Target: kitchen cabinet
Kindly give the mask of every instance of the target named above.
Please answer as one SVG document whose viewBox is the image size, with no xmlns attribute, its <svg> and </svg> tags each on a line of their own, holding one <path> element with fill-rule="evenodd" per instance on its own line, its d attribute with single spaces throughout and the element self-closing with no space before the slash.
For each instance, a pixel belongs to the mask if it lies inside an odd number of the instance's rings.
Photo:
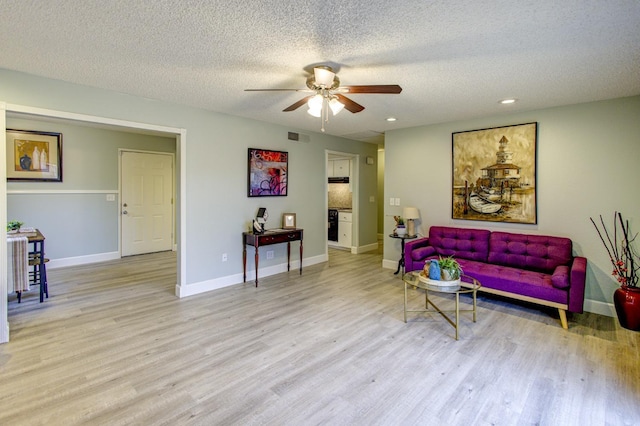
<svg viewBox="0 0 640 426">
<path fill-rule="evenodd" d="M 347 248 L 351 248 L 352 244 L 352 212 L 344 212 L 338 211 L 338 246 Z"/>
<path fill-rule="evenodd" d="M 350 160 L 346 159 L 339 159 L 337 160 L 328 160 L 327 171 L 328 177 L 350 177 Z"/>
</svg>

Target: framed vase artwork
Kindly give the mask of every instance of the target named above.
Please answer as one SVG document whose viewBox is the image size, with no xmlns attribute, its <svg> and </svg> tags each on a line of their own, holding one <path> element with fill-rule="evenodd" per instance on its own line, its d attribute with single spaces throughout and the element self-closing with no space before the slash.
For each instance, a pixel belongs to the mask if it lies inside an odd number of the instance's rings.
<svg viewBox="0 0 640 426">
<path fill-rule="evenodd" d="M 62 182 L 62 133 L 7 129 L 6 137 L 7 181 L 45 181 Z"/>
<path fill-rule="evenodd" d="M 452 133 L 452 219 L 530 224 L 537 224 L 537 190 L 536 186 L 537 122 L 523 124 Z"/>
<path fill-rule="evenodd" d="M 252 148 L 248 148 L 248 197 L 254 197 L 277 196 L 286 196 L 288 191 L 288 152 Z"/>
</svg>

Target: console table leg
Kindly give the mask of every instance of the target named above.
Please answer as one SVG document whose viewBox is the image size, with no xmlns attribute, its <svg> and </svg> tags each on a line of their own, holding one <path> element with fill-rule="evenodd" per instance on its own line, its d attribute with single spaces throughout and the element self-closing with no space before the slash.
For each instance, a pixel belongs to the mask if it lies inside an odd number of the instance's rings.
<svg viewBox="0 0 640 426">
<path fill-rule="evenodd" d="M 301 238 L 300 242 L 300 246 L 299 250 L 300 252 L 299 265 L 299 270 L 300 276 L 302 273 L 302 268 L 303 250 L 303 242 Z"/>
<path fill-rule="evenodd" d="M 259 252 L 258 247 L 255 247 L 255 286 L 258 287 L 258 272 L 259 256 Z"/>
<path fill-rule="evenodd" d="M 243 282 L 246 282 L 246 265 L 247 255 L 246 246 L 243 240 Z"/>
<path fill-rule="evenodd" d="M 287 270 L 289 273 L 290 269 L 290 243 L 288 240 L 287 245 Z"/>
</svg>

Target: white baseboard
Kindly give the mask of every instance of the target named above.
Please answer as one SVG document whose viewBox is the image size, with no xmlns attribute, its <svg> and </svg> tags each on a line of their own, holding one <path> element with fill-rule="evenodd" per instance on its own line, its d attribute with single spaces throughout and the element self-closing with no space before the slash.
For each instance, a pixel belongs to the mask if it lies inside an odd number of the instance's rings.
<svg viewBox="0 0 640 426">
<path fill-rule="evenodd" d="M 602 315 L 612 317 L 616 316 L 615 308 L 613 304 L 604 302 L 591 300 L 589 299 L 585 299 L 584 306 L 585 311 Z"/>
<path fill-rule="evenodd" d="M 376 243 L 363 246 L 356 247 L 352 247 L 352 248 L 351 252 L 354 254 L 358 254 L 366 252 L 374 251 L 378 250 L 378 244 L 376 241 Z"/>
<path fill-rule="evenodd" d="M 398 266 L 398 260 L 393 260 L 383 259 L 382 266 L 385 269 L 391 269 L 396 270 Z"/>
<path fill-rule="evenodd" d="M 228 276 L 186 285 L 176 285 L 176 295 L 180 298 L 186 297 L 242 283 L 243 275 L 241 273 Z M 266 267 L 259 267 L 259 279 L 280 273 L 287 272 L 287 264 L 279 264 Z M 324 254 L 315 257 L 303 259 L 303 269 L 302 273 L 304 276 L 304 267 L 328 261 L 328 256 Z M 252 284 L 255 279 L 255 269 L 247 271 L 246 284 Z M 290 271 L 293 272 L 299 270 L 299 261 L 292 261 L 290 265 Z M 247 266 L 252 266 L 249 261 Z"/>
<path fill-rule="evenodd" d="M 119 252 L 111 252 L 107 253 L 101 253 L 97 254 L 73 257 L 56 259 L 51 259 L 49 263 L 47 264 L 47 268 L 52 269 L 94 263 L 115 260 L 121 257 Z"/>
</svg>

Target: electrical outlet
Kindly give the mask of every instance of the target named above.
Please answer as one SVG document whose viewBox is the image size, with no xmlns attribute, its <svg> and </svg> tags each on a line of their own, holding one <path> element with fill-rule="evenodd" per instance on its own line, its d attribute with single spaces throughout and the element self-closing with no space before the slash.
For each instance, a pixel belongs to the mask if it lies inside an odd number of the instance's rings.
<svg viewBox="0 0 640 426">
<path fill-rule="evenodd" d="M 375 196 L 370 196 L 369 198 L 369 202 L 374 203 L 375 201 Z"/>
<path fill-rule="evenodd" d="M 400 198 L 395 198 L 395 204 L 396 206 L 400 206 Z"/>
<path fill-rule="evenodd" d="M 106 197 L 106 201 L 115 201 L 115 194 L 107 194 Z"/>
<path fill-rule="evenodd" d="M 226 262 L 228 260 L 227 253 L 223 253 L 222 256 L 222 262 Z"/>
<path fill-rule="evenodd" d="M 274 257 L 274 251 L 272 250 L 270 250 L 266 252 L 267 258 L 268 259 L 273 259 Z"/>
</svg>

